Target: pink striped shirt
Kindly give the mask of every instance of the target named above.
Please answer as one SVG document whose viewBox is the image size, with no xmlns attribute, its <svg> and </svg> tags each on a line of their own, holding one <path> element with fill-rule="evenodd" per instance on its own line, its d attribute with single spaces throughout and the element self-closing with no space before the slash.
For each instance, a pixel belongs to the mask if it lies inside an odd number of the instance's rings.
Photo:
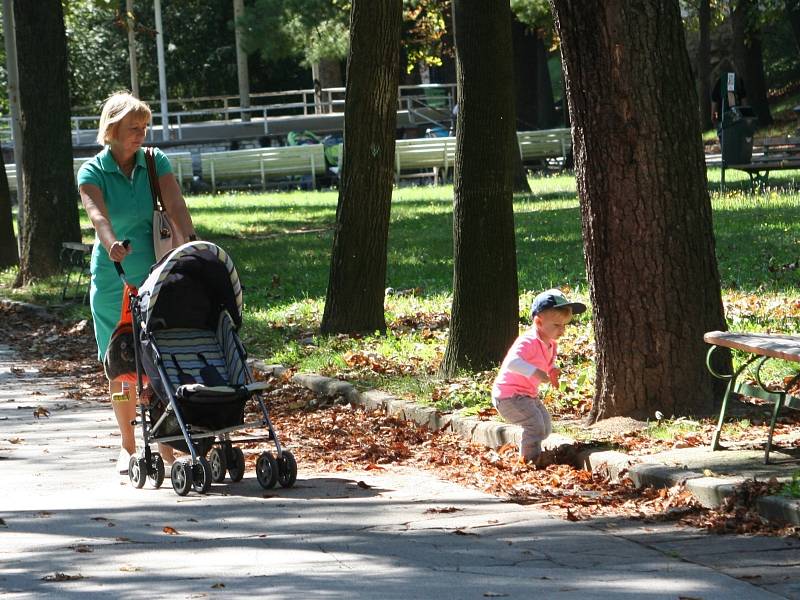
<svg viewBox="0 0 800 600">
<path fill-rule="evenodd" d="M 518 394 L 533 397 L 537 397 L 540 380 L 536 375 L 527 376 L 509 367 L 513 361 L 522 361 L 547 373 L 554 368 L 555 359 L 557 352 L 557 342 L 553 339 L 549 345 L 540 339 L 534 326 L 519 336 L 509 350 L 500 368 L 492 390 L 492 398 L 496 400 L 508 398 Z"/>
</svg>

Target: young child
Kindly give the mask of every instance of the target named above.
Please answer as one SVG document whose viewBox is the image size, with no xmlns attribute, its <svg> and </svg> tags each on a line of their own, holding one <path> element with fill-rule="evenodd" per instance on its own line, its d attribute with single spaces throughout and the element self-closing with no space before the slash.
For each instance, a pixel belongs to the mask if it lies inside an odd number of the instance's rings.
<svg viewBox="0 0 800 600">
<path fill-rule="evenodd" d="M 520 442 L 520 459 L 526 461 L 536 462 L 541 452 L 541 441 L 551 434 L 551 419 L 538 394 L 539 383 L 549 381 L 552 386 L 558 386 L 560 370 L 554 366 L 557 349 L 556 340 L 562 336 L 573 315 L 584 312 L 587 306 L 578 302 L 569 302 L 562 292 L 556 289 L 551 289 L 537 295 L 531 306 L 532 327 L 519 336 L 509 350 L 500 368 L 492 390 L 492 401 L 499 414 L 508 422 L 522 427 L 522 436 Z"/>
</svg>

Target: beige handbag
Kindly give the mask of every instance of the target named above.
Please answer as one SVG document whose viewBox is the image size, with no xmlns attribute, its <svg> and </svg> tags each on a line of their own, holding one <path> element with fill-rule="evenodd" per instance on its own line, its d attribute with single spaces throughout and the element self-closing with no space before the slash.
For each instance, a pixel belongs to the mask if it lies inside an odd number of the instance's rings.
<svg viewBox="0 0 800 600">
<path fill-rule="evenodd" d="M 153 147 L 147 147 L 144 151 L 153 202 L 153 244 L 156 262 L 160 261 L 164 256 L 183 243 L 184 237 L 180 230 L 168 214 L 163 201 L 154 160 Z"/>
</svg>

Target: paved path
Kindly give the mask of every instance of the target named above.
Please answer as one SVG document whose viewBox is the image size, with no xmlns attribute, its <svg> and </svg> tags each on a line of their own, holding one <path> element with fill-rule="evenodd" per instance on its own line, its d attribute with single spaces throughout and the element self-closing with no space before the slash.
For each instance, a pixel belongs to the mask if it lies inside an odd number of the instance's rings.
<svg viewBox="0 0 800 600">
<path fill-rule="evenodd" d="M 21 366 L 7 349 L 0 349 L 0 596 L 11 598 L 203 598 L 207 597 L 320 598 L 546 598 L 749 599 L 800 598 L 800 544 L 778 539 L 707 536 L 698 532 L 612 520 L 589 524 L 568 522 L 409 469 L 397 468 L 378 473 L 311 473 L 301 468 L 296 488 L 263 491 L 249 472 L 240 484 L 215 485 L 207 496 L 177 497 L 170 487 L 136 490 L 112 471 L 117 451 L 110 408 L 101 404 L 66 400 L 64 393 L 70 382 L 17 371 Z M 33 418 L 36 406 L 48 407 L 50 418 Z M 59 574 L 81 578 L 48 582 Z"/>
</svg>

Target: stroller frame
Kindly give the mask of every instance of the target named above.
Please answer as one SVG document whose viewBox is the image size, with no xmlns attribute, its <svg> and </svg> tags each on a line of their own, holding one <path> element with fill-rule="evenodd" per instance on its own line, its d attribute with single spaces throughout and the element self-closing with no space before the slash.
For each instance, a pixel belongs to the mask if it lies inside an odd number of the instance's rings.
<svg viewBox="0 0 800 600">
<path fill-rule="evenodd" d="M 153 405 L 137 406 L 137 417 L 131 425 L 140 425 L 142 430 L 143 450 L 130 458 L 129 477 L 135 487 L 142 488 L 147 478 L 158 489 L 165 479 L 165 466 L 159 453 L 150 448 L 151 443 L 185 444 L 189 456 L 174 461 L 170 475 L 173 488 L 178 495 L 184 496 L 192 489 L 200 493 L 207 493 L 212 482 L 220 483 L 224 480 L 226 470 L 232 482 L 240 481 L 244 475 L 245 464 L 243 452 L 232 444 L 239 442 L 272 441 L 275 447 L 276 457 L 264 450 L 256 461 L 256 474 L 259 484 L 267 490 L 278 483 L 283 487 L 291 487 L 296 481 L 297 465 L 292 453 L 282 447 L 270 416 L 263 392 L 266 385 L 255 381 L 247 360 L 247 353 L 238 336 L 232 336 L 235 351 L 241 361 L 244 384 L 219 387 L 194 386 L 201 391 L 217 392 L 223 398 L 241 402 L 242 417 L 239 423 L 218 428 L 193 427 L 181 405 L 181 396 L 187 386 L 174 387 L 168 373 L 154 333 L 143 327 L 144 321 L 138 292 L 133 288 L 129 294 L 133 330 L 137 396 L 141 397 L 144 387 L 143 353 L 141 344 L 148 342 L 154 365 L 161 379 L 166 397 L 158 399 L 164 406 L 163 413 L 153 422 Z M 260 420 L 244 420 L 244 405 L 255 396 L 261 411 Z M 266 428 L 266 434 L 233 440 L 231 433 L 245 428 Z M 158 431 L 172 414 L 180 430 L 180 434 L 159 435 Z M 121 279 L 126 282 L 121 266 L 117 269 Z"/>
</svg>

